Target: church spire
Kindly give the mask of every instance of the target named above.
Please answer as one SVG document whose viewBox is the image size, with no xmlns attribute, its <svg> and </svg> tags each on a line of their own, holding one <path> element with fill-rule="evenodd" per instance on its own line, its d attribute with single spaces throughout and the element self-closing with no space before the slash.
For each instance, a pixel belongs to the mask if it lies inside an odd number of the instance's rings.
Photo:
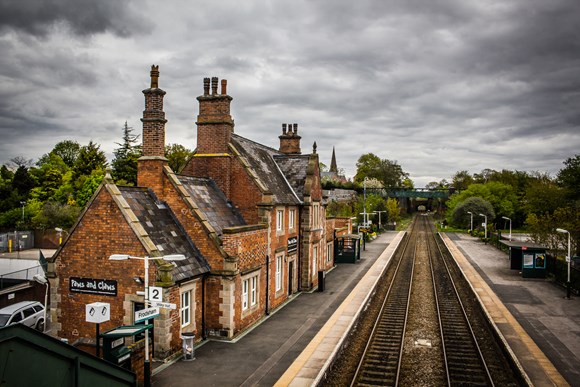
<svg viewBox="0 0 580 387">
<path fill-rule="evenodd" d="M 335 154 L 335 148 L 333 147 L 331 162 L 330 167 L 330 172 L 337 173 L 338 173 L 338 171 Z"/>
</svg>

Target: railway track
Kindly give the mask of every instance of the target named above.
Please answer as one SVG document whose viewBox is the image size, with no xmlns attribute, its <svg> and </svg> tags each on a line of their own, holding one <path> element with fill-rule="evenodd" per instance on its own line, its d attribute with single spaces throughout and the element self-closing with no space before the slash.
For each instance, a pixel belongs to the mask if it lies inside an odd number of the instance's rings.
<svg viewBox="0 0 580 387">
<path fill-rule="evenodd" d="M 519 378 L 512 369 L 504 351 L 487 325 L 480 308 L 446 249 L 439 243 L 431 221 L 427 216 L 417 216 L 402 245 L 393 257 L 390 266 L 350 338 L 323 385 L 380 386 L 415 385 L 481 386 L 508 385 L 519 385 Z M 431 335 L 428 348 L 413 348 L 422 323 L 433 326 L 420 334 Z"/>
</svg>

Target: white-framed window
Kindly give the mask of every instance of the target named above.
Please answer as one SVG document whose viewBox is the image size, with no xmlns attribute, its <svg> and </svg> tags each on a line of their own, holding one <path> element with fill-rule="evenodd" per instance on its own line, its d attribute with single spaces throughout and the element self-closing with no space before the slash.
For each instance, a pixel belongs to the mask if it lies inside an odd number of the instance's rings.
<svg viewBox="0 0 580 387">
<path fill-rule="evenodd" d="M 284 229 L 284 211 L 283 209 L 279 209 L 278 211 L 277 209 L 277 214 L 276 229 L 278 232 L 282 232 Z"/>
<path fill-rule="evenodd" d="M 313 249 L 313 276 L 315 276 L 317 275 L 318 267 L 318 246 L 314 246 Z"/>
<path fill-rule="evenodd" d="M 243 280 L 242 285 L 242 310 L 247 310 L 249 306 L 248 299 L 248 295 L 250 284 L 250 278 Z"/>
<path fill-rule="evenodd" d="M 250 286 L 251 284 L 250 293 L 250 302 L 251 306 L 253 306 L 257 304 L 257 281 L 258 277 L 257 276 L 253 276 L 252 278 L 251 276 Z"/>
<path fill-rule="evenodd" d="M 313 228 L 317 228 L 319 225 L 319 216 L 320 208 L 319 203 L 314 203 L 313 206 L 313 211 L 312 217 L 313 215 L 312 224 Z"/>
<path fill-rule="evenodd" d="M 327 262 L 331 262 L 332 261 L 333 249 L 333 242 L 329 242 L 327 243 L 326 256 L 326 260 Z"/>
<path fill-rule="evenodd" d="M 290 209 L 292 210 L 289 210 L 289 223 L 288 228 L 290 229 L 294 229 L 295 227 L 295 215 L 296 211 L 294 209 Z"/>
<path fill-rule="evenodd" d="M 242 277 L 242 311 L 244 312 L 249 310 L 258 304 L 259 300 L 258 286 L 259 282 L 259 272 L 255 272 Z"/>
<path fill-rule="evenodd" d="M 276 257 L 276 262 L 275 283 L 275 287 L 276 291 L 280 291 L 282 287 L 282 282 L 283 262 L 283 255 L 279 255 L 277 256 Z"/>
<path fill-rule="evenodd" d="M 180 301 L 181 301 L 180 305 L 181 325 L 183 328 L 191 323 L 191 291 L 185 291 L 181 293 Z"/>
</svg>

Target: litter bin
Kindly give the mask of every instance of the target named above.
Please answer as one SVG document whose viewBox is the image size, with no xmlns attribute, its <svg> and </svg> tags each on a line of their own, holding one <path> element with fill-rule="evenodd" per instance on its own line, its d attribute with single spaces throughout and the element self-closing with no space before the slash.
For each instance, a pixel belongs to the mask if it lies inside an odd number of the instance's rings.
<svg viewBox="0 0 580 387">
<path fill-rule="evenodd" d="M 319 292 L 323 292 L 325 287 L 325 272 L 323 271 L 318 271 L 318 290 Z"/>
<path fill-rule="evenodd" d="M 190 361 L 195 359 L 194 354 L 194 344 L 195 334 L 192 332 L 183 332 L 181 338 L 182 338 L 183 360 L 186 361 Z"/>
</svg>

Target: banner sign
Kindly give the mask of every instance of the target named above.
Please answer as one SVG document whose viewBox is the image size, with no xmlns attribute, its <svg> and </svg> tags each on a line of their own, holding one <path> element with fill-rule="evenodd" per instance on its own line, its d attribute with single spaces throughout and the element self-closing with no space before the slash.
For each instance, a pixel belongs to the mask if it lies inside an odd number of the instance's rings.
<svg viewBox="0 0 580 387">
<path fill-rule="evenodd" d="M 84 293 L 96 294 L 110 296 L 117 296 L 117 281 L 115 280 L 96 279 L 90 278 L 70 277 L 69 284 L 69 289 L 71 292 Z"/>
</svg>

